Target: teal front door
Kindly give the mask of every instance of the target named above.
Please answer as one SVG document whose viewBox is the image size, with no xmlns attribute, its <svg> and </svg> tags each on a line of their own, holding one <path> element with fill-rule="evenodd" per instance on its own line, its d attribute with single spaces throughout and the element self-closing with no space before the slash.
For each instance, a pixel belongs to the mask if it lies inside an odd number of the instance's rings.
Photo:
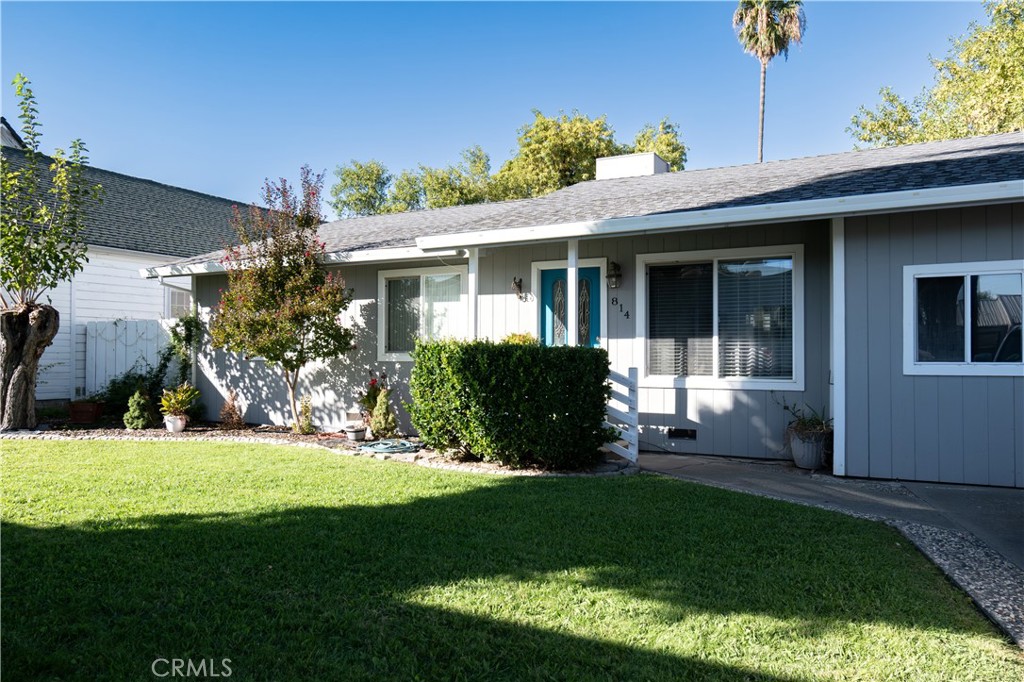
<svg viewBox="0 0 1024 682">
<path fill-rule="evenodd" d="M 567 341 L 567 298 L 567 269 L 541 269 L 541 303 L 540 340 L 545 345 L 566 345 Z M 600 268 L 595 267 L 578 268 L 578 317 L 577 322 L 579 345 L 592 346 L 599 346 L 601 302 Z"/>
</svg>

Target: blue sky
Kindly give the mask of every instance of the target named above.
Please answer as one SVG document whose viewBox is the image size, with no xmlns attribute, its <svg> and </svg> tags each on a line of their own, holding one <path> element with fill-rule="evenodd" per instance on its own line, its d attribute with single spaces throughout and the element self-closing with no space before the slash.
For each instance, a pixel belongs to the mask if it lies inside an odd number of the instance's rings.
<svg viewBox="0 0 1024 682">
<path fill-rule="evenodd" d="M 628 141 L 643 124 L 668 116 L 680 126 L 691 169 L 753 162 L 756 158 L 758 63 L 740 49 L 730 24 L 735 2 L 585 3 L 20 3 L 0 2 L 2 110 L 10 121 L 18 115 L 10 81 L 19 70 L 31 79 L 39 102 L 46 151 L 83 137 L 96 166 L 245 201 L 254 200 L 264 177 L 296 176 L 301 163 L 328 170 L 351 159 L 379 159 L 395 172 L 423 163 L 438 166 L 458 161 L 459 150 L 477 143 L 490 153 L 494 170 L 515 148 L 516 132 L 536 108 L 549 115 L 576 109 L 590 116 L 606 114 L 619 139 Z M 808 2 L 806 40 L 768 68 L 765 158 L 771 160 L 849 150 L 854 144 L 845 129 L 859 104 L 874 104 L 882 84 L 912 96 L 932 81 L 928 56 L 945 56 L 950 39 L 985 17 L 980 3 L 924 3 Z"/>
</svg>

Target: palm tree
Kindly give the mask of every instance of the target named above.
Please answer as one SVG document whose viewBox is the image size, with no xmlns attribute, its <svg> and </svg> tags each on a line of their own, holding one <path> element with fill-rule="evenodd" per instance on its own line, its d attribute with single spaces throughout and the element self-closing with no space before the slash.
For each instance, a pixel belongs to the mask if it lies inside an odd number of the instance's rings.
<svg viewBox="0 0 1024 682">
<path fill-rule="evenodd" d="M 738 29 L 738 38 L 745 51 L 758 59 L 761 65 L 760 78 L 760 107 L 758 141 L 758 163 L 763 161 L 763 141 L 766 70 L 769 62 L 780 53 L 788 59 L 788 50 L 791 43 L 800 44 L 806 25 L 802 0 L 740 0 L 733 18 L 733 26 Z"/>
</svg>

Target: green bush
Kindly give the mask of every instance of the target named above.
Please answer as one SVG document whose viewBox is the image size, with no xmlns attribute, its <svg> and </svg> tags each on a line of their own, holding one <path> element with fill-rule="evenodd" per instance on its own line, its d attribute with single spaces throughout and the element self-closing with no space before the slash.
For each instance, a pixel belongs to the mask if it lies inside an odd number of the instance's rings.
<svg viewBox="0 0 1024 682">
<path fill-rule="evenodd" d="M 418 343 L 414 355 L 415 363 L 410 383 L 411 401 L 406 407 L 420 436 L 427 445 L 442 451 L 456 450 L 467 455 L 516 467 L 535 465 L 555 469 L 576 469 L 592 463 L 599 457 L 598 448 L 613 437 L 603 425 L 606 406 L 610 394 L 608 354 L 602 349 L 578 347 L 551 347 L 519 343 L 436 341 Z"/>
<path fill-rule="evenodd" d="M 306 395 L 300 399 L 299 414 L 299 420 L 297 424 L 293 424 L 293 432 L 304 435 L 311 435 L 315 433 L 317 429 L 312 420 L 312 405 L 310 396 Z"/>
<path fill-rule="evenodd" d="M 374 409 L 370 419 L 370 427 L 374 438 L 381 439 L 385 439 L 394 438 L 397 434 L 397 425 L 395 415 L 389 399 L 390 391 L 385 388 L 380 391 L 375 403 Z"/>
<path fill-rule="evenodd" d="M 123 422 L 126 428 L 131 430 L 151 428 L 157 422 L 158 418 L 155 409 L 146 393 L 140 387 L 132 396 L 128 402 L 128 410 L 123 416 Z"/>
<path fill-rule="evenodd" d="M 93 397 L 106 403 L 106 410 L 108 414 L 125 413 L 129 408 L 129 400 L 140 390 L 147 395 L 156 396 L 160 395 L 165 386 L 166 375 L 173 356 L 173 350 L 168 345 L 159 353 L 157 366 L 152 366 L 142 360 L 133 367 L 122 374 L 112 379 L 103 390 Z"/>
</svg>

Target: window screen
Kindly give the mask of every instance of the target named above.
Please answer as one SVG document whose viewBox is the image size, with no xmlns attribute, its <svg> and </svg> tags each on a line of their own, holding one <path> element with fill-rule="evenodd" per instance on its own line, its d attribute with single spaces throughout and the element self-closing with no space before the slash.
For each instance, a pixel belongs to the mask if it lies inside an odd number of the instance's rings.
<svg viewBox="0 0 1024 682">
<path fill-rule="evenodd" d="M 793 263 L 791 258 L 766 258 L 718 262 L 718 306 L 719 376 L 728 378 L 793 377 Z"/>
</svg>

